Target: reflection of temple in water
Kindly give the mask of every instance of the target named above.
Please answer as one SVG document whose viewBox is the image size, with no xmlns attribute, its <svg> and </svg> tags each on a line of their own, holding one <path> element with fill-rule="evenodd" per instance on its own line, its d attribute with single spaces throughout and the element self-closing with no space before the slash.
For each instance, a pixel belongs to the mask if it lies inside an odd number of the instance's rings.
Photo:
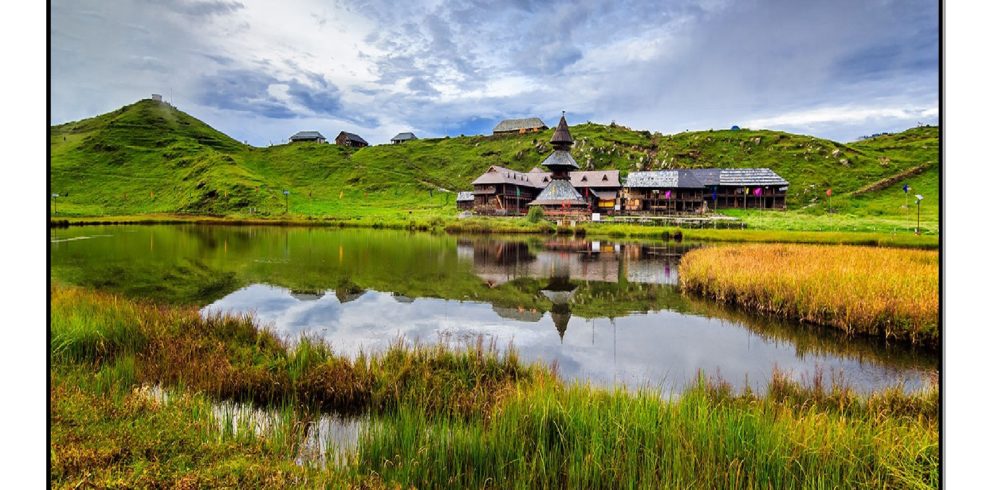
<svg viewBox="0 0 990 490">
<path fill-rule="evenodd" d="M 550 300 L 552 304 L 550 314 L 562 342 L 568 323 L 571 317 L 570 303 L 577 289 L 577 285 L 571 283 L 566 275 L 559 275 L 557 276 L 552 276 L 548 284 L 545 289 L 541 290 L 541 294 Z"/>
<path fill-rule="evenodd" d="M 691 246 L 678 243 L 636 243 L 624 244 L 605 241 L 578 239 L 553 239 L 545 241 L 509 241 L 486 238 L 474 239 L 462 239 L 458 241 L 458 258 L 471 261 L 473 272 L 490 286 L 495 287 L 520 278 L 549 279 L 548 284 L 540 290 L 541 295 L 551 301 L 550 315 L 562 340 L 571 316 L 571 305 L 580 282 L 618 283 L 622 282 L 667 285 L 677 285 L 677 265 L 681 257 Z M 538 322 L 545 312 L 521 308 L 493 306 L 493 310 L 502 318 L 521 321 Z"/>
<path fill-rule="evenodd" d="M 493 287 L 520 278 L 547 278 L 564 272 L 572 280 L 617 283 L 621 280 L 636 283 L 677 285 L 678 281 L 677 266 L 681 256 L 692 246 L 678 243 L 640 243 L 622 244 L 605 241 L 565 239 L 553 240 L 540 243 L 537 247 L 525 242 L 515 242 L 487 239 L 463 239 L 458 242 L 458 257 L 472 261 L 473 272 Z"/>
</svg>

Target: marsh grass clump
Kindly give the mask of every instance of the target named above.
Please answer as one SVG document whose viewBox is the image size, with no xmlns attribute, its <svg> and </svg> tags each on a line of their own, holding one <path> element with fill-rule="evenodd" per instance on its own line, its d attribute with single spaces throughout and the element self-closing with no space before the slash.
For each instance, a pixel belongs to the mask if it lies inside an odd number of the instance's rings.
<svg viewBox="0 0 990 490">
<path fill-rule="evenodd" d="M 682 257 L 679 269 L 680 284 L 684 290 L 758 313 L 837 328 L 850 335 L 873 335 L 933 347 L 939 345 L 939 253 L 931 251 L 841 246 L 797 245 L 776 245 L 764 244 L 709 247 L 690 251 Z"/>
<path fill-rule="evenodd" d="M 502 390 L 530 379 L 539 367 L 523 366 L 512 349 L 499 353 L 493 344 L 458 350 L 442 344 L 434 346 L 412 346 L 399 341 L 383 353 L 352 358 L 337 356 L 325 342 L 304 337 L 292 345 L 266 329 L 258 328 L 251 317 L 199 313 L 195 308 L 167 307 L 127 300 L 110 294 L 58 286 L 52 289 L 53 312 L 51 349 L 57 364 L 92 366 L 106 376 L 118 371 L 127 374 L 126 379 L 139 383 L 180 387 L 219 398 L 269 405 L 294 402 L 324 410 L 352 412 L 412 403 L 432 411 L 463 414 L 481 411 L 496 400 Z M 130 363 L 126 370 L 117 364 L 120 358 Z"/>
</svg>

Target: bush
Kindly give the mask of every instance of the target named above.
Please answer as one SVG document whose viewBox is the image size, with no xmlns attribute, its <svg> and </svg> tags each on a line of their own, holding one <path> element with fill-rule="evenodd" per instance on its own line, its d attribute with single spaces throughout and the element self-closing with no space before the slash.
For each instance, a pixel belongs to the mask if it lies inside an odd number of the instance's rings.
<svg viewBox="0 0 990 490">
<path fill-rule="evenodd" d="M 532 223 L 537 223 L 544 219 L 544 212 L 542 208 L 538 206 L 535 206 L 528 209 L 527 220 Z"/>
</svg>

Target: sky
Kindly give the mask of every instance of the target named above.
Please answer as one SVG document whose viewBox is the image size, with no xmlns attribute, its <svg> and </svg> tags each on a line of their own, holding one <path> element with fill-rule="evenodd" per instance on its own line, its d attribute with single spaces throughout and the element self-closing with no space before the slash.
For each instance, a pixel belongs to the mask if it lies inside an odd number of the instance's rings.
<svg viewBox="0 0 990 490">
<path fill-rule="evenodd" d="M 486 134 L 503 118 L 540 117 L 551 127 L 564 109 L 571 124 L 593 121 L 667 133 L 732 127 L 784 130 L 847 142 L 865 135 L 939 123 L 939 41 L 937 1 L 827 1 L 781 0 L 617 1 L 379 1 L 117 0 L 56 0 L 51 3 L 50 49 L 51 119 L 52 125 L 102 114 L 159 92 L 182 110 L 237 139 L 258 146 L 283 143 L 298 130 L 316 130 L 333 139 L 341 130 L 357 133 L 373 144 L 385 143 L 398 132 L 411 131 L 420 137 Z"/>
</svg>

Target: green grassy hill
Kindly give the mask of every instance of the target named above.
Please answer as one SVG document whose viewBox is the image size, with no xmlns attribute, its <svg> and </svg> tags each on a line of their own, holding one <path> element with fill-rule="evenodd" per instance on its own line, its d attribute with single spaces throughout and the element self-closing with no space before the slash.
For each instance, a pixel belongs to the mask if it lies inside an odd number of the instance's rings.
<svg viewBox="0 0 990 490">
<path fill-rule="evenodd" d="M 399 145 L 382 145 L 355 150 L 324 144 L 288 144 L 259 149 L 240 143 L 169 105 L 144 100 L 107 114 L 51 128 L 51 182 L 53 191 L 62 194 L 57 208 L 62 215 L 115 215 L 155 213 L 280 216 L 286 211 L 283 190 L 289 190 L 289 214 L 297 216 L 389 217 L 455 214 L 453 191 L 470 189 L 470 182 L 492 164 L 527 172 L 547 156 L 552 129 L 534 134 L 495 137 L 477 136 L 418 140 Z M 833 188 L 832 210 L 858 216 L 904 216 L 902 182 L 927 193 L 924 211 L 937 218 L 938 158 L 938 127 L 923 127 L 848 144 L 776 131 L 727 130 L 690 132 L 668 135 L 590 123 L 572 125 L 575 159 L 586 169 L 618 168 L 623 174 L 636 170 L 722 166 L 769 167 L 791 182 L 787 207 L 808 215 L 823 214 L 824 189 Z M 768 223 L 795 213 L 775 213 Z"/>
</svg>

